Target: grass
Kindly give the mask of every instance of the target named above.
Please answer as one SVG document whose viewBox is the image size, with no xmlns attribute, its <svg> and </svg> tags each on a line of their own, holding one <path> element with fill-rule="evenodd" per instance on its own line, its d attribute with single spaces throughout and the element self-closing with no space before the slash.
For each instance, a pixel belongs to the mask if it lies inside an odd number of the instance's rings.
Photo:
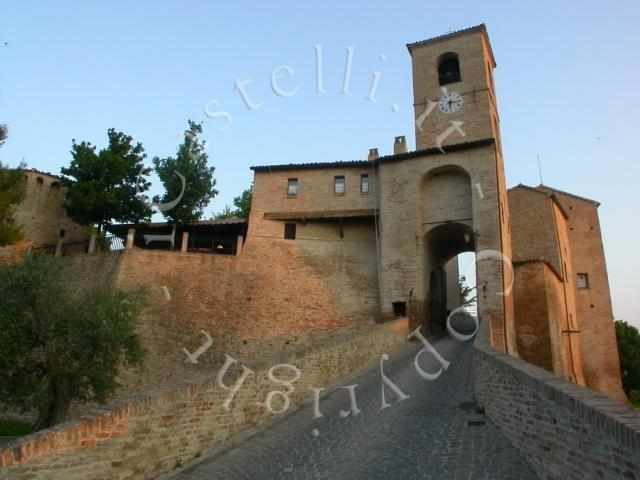
<svg viewBox="0 0 640 480">
<path fill-rule="evenodd" d="M 17 437 L 26 435 L 32 432 L 32 428 L 31 425 L 22 422 L 10 420 L 0 420 L 0 437 L 4 436 L 9 437 Z"/>
</svg>

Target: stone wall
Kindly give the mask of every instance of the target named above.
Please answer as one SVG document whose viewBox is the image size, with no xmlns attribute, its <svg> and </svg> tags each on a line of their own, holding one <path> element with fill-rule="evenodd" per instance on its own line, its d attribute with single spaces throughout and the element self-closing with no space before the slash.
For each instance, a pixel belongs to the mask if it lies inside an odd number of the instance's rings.
<svg viewBox="0 0 640 480">
<path fill-rule="evenodd" d="M 227 410 L 222 405 L 228 393 L 217 385 L 214 372 L 196 381 L 188 382 L 134 396 L 100 409 L 74 422 L 68 422 L 23 438 L 0 452 L 0 477 L 27 479 L 63 478 L 68 479 L 147 479 L 170 470 L 223 442 L 236 433 L 274 418 L 261 404 L 269 391 L 284 389 L 268 381 L 267 372 L 272 366 L 285 363 L 293 364 L 301 370 L 302 374 L 291 397 L 291 405 L 298 406 L 312 398 L 311 387 L 327 387 L 379 359 L 381 354 L 390 352 L 404 341 L 407 334 L 407 319 L 398 320 L 371 327 L 367 332 L 349 334 L 314 347 L 246 363 L 255 374 L 250 375 Z M 239 368 L 224 378 L 225 385 L 232 385 L 240 372 Z M 274 410 L 282 406 L 274 402 Z M 277 377 L 284 378 L 279 369 Z"/>
<path fill-rule="evenodd" d="M 603 396 L 592 390 L 573 384 L 546 371 L 517 359 L 495 351 L 489 346 L 487 326 L 483 324 L 474 344 L 474 378 L 477 401 L 484 407 L 488 418 L 500 428 L 510 442 L 522 452 L 530 465 L 542 479 L 572 479 L 581 480 L 586 478 L 623 479 L 633 480 L 640 478 L 640 412 Z"/>
</svg>

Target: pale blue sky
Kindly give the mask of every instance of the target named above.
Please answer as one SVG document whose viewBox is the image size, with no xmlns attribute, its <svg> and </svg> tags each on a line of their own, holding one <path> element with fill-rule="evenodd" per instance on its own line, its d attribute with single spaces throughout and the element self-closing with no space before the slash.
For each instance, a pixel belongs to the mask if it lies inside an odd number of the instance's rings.
<svg viewBox="0 0 640 480">
<path fill-rule="evenodd" d="M 393 136 L 405 134 L 413 148 L 411 69 L 406 43 L 485 22 L 499 67 L 495 70 L 508 184 L 539 184 L 536 155 L 540 154 L 545 184 L 602 201 L 600 214 L 616 316 L 640 325 L 640 297 L 637 277 L 639 228 L 636 217 L 638 166 L 636 118 L 640 103 L 638 91 L 640 68 L 640 3 L 629 1 L 456 2 L 454 8 L 447 2 L 416 1 L 372 2 L 150 2 L 35 2 L 4 0 L 0 20 L 0 122 L 10 125 L 10 139 L 0 151 L 0 161 L 14 165 L 24 158 L 29 166 L 56 173 L 69 162 L 71 138 L 104 145 L 108 127 L 116 127 L 143 143 L 150 157 L 174 154 L 178 133 L 190 118 L 203 121 L 211 162 L 215 166 L 220 193 L 207 212 L 218 211 L 251 182 L 250 165 L 257 164 L 365 159 L 369 147 L 378 147 L 383 155 L 392 152 Z M 290 66 L 296 74 L 280 81 L 283 88 L 300 88 L 294 96 L 280 99 L 270 89 L 271 70 L 281 65 Z M 204 106 L 213 99 L 233 117 L 230 127 L 222 133 L 214 128 L 227 122 L 205 117 Z M 264 102 L 258 110 L 248 112 L 233 87 L 236 78 L 253 80 L 247 88 L 254 102 Z M 325 95 L 315 95 L 315 60 L 313 46 L 323 45 Z M 340 95 L 347 46 L 354 48 L 350 96 Z M 372 71 L 382 71 L 375 104 L 366 100 Z"/>
</svg>

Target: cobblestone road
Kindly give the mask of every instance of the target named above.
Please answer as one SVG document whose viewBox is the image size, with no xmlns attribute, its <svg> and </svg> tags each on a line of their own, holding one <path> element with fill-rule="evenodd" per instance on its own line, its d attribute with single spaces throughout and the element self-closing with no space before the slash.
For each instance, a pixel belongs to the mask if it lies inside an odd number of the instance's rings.
<svg viewBox="0 0 640 480">
<path fill-rule="evenodd" d="M 436 381 L 427 381 L 417 375 L 413 361 L 422 345 L 410 344 L 395 352 L 385 364 L 385 374 L 410 397 L 401 402 L 396 402 L 397 398 L 387 387 L 386 398 L 391 407 L 381 410 L 381 380 L 379 367 L 373 368 L 349 383 L 358 385 L 355 391 L 361 414 L 341 418 L 340 411 L 350 409 L 349 392 L 345 389 L 338 389 L 320 401 L 320 409 L 325 417 L 314 419 L 311 404 L 227 451 L 210 457 L 204 457 L 173 474 L 171 478 L 186 479 L 415 479 L 503 479 L 524 480 L 537 478 L 521 456 L 483 414 L 477 413 L 474 408 L 471 372 L 472 342 L 461 343 L 448 336 L 431 342 L 441 355 L 452 363 Z M 426 372 L 434 372 L 440 367 L 430 353 L 423 353 L 419 358 L 420 365 Z"/>
</svg>

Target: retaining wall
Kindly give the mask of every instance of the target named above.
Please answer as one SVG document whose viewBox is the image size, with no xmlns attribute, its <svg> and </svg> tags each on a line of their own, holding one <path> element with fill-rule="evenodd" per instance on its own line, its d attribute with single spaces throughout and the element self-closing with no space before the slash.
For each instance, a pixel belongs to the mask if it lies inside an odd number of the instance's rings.
<svg viewBox="0 0 640 480">
<path fill-rule="evenodd" d="M 374 326 L 364 333 L 352 333 L 317 346 L 245 364 L 256 373 L 249 376 L 231 404 L 230 410 L 224 410 L 223 403 L 228 393 L 217 385 L 214 372 L 194 382 L 185 382 L 127 398 L 73 421 L 21 438 L 0 452 L 0 477 L 26 479 L 148 479 L 174 468 L 224 441 L 234 434 L 272 419 L 273 415 L 261 405 L 269 391 L 285 389 L 268 381 L 267 372 L 272 366 L 284 363 L 294 364 L 303 373 L 290 397 L 292 405 L 299 406 L 313 395 L 309 387 L 326 387 L 378 360 L 382 353 L 389 352 L 405 340 L 408 326 L 406 318 L 383 324 Z M 225 375 L 224 382 L 231 387 L 241 372 L 239 367 Z M 283 379 L 285 370 L 278 369 L 275 376 Z M 277 410 L 283 405 L 274 400 L 273 408 Z"/>
<path fill-rule="evenodd" d="M 499 427 L 511 443 L 521 451 L 540 478 L 549 479 L 640 479 L 640 412 L 591 390 L 572 383 L 542 369 L 516 358 L 499 353 L 490 347 L 486 325 L 482 325 L 474 344 L 474 378 L 477 400 L 484 408 L 489 419 Z"/>
</svg>

